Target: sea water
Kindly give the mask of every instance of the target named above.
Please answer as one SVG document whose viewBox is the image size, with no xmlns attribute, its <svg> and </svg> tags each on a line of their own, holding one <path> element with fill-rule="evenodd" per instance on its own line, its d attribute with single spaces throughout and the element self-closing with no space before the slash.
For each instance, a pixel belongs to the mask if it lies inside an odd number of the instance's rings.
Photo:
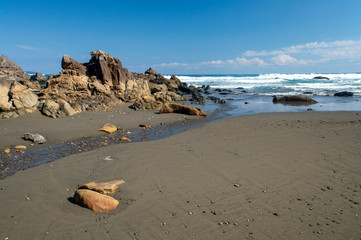
<svg viewBox="0 0 361 240">
<path fill-rule="evenodd" d="M 361 73 L 352 73 L 318 74 L 314 73 L 304 74 L 252 74 L 200 75 L 176 75 L 182 82 L 198 87 L 210 85 L 212 90 L 221 89 L 226 89 L 231 90 L 231 94 L 225 95 L 220 94 L 214 90 L 210 95 L 222 98 L 227 101 L 227 105 L 228 113 L 233 116 L 259 113 L 274 112 L 292 112 L 312 110 L 317 111 L 361 111 Z M 319 103 L 307 106 L 295 106 L 279 104 L 273 104 L 272 100 L 274 95 L 278 96 L 301 95 L 310 97 Z M 334 93 L 345 91 L 354 93 L 354 97 L 335 97 Z M 204 108 L 209 111 L 212 111 L 223 106 L 217 106 L 209 102 Z M 321 79 L 314 78 L 322 76 Z"/>
</svg>

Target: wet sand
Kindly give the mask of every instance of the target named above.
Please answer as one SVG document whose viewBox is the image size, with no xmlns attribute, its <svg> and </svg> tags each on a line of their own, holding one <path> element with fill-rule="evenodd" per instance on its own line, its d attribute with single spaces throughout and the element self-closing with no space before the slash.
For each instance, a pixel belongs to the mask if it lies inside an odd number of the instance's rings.
<svg viewBox="0 0 361 240">
<path fill-rule="evenodd" d="M 231 118 L 210 123 L 173 136 L 155 141 L 117 144 L 63 158 L 51 163 L 22 171 L 0 181 L 0 239 L 88 239 L 359 239 L 361 235 L 361 167 L 360 162 L 361 112 L 305 112 L 291 113 L 263 114 Z M 120 199 L 120 206 L 110 214 L 100 215 L 71 203 L 70 199 L 78 186 L 91 181 L 104 181 L 123 178 L 127 182 L 121 186 L 114 198 Z M 183 115 L 163 115 L 180 119 Z M 111 156 L 111 161 L 104 161 L 105 156 Z"/>
</svg>

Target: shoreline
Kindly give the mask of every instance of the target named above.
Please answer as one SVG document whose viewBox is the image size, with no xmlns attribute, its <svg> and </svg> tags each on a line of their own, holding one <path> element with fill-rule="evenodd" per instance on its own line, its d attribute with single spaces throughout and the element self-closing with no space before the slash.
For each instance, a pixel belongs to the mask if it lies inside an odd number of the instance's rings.
<svg viewBox="0 0 361 240">
<path fill-rule="evenodd" d="M 209 123 L 160 140 L 106 146 L 92 151 L 72 155 L 41 166 L 21 171 L 0 181 L 0 199 L 5 208 L 0 209 L 2 229 L 0 238 L 21 239 L 26 232 L 28 239 L 98 238 L 177 239 L 191 238 L 236 239 L 242 238 L 267 239 L 356 239 L 360 234 L 359 224 L 361 191 L 359 185 L 361 178 L 359 139 L 361 135 L 361 112 L 304 112 L 300 113 L 272 113 L 235 117 Z M 79 185 L 92 181 L 105 181 L 120 178 L 126 181 L 115 195 L 115 199 L 120 199 L 120 205 L 115 211 L 105 215 L 95 214 L 68 201 Z M 103 161 L 105 156 L 111 156 L 113 161 Z"/>
</svg>

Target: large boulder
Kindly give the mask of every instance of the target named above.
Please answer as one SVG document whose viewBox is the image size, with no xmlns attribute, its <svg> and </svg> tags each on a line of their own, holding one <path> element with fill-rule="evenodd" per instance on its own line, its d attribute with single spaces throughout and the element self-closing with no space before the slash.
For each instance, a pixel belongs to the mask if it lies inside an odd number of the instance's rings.
<svg viewBox="0 0 361 240">
<path fill-rule="evenodd" d="M 183 105 L 175 103 L 165 103 L 160 111 L 161 114 L 166 113 L 179 113 L 188 115 L 201 116 L 207 116 L 207 113 L 203 111 L 199 108 L 197 108 L 190 106 Z"/>
<path fill-rule="evenodd" d="M 64 55 L 62 59 L 62 61 L 61 65 L 64 70 L 72 70 L 76 71 L 81 74 L 84 75 L 86 75 L 87 70 L 85 66 L 82 64 L 76 61 L 70 57 L 66 55 Z"/>
<path fill-rule="evenodd" d="M 12 81 L 18 81 L 29 80 L 30 78 L 30 76 L 22 70 L 20 66 L 16 65 L 17 64 L 6 57 L 1 55 L 0 56 L 0 79 L 4 79 Z"/>
<path fill-rule="evenodd" d="M 127 69 L 123 67 L 121 61 L 117 58 L 116 58 L 105 52 L 100 50 L 96 50 L 91 52 L 91 59 L 89 63 L 84 64 L 87 68 L 87 74 L 90 76 L 96 76 L 102 83 L 111 86 L 115 86 L 120 84 L 118 83 L 125 83 L 129 79 L 133 79 L 132 73 Z"/>
<path fill-rule="evenodd" d="M 178 87 L 181 82 L 180 81 L 177 77 L 173 75 L 171 78 L 171 79 L 166 78 L 161 74 L 156 72 L 154 69 L 150 68 L 146 70 L 144 74 L 138 73 L 134 73 L 133 76 L 138 79 L 145 79 L 151 83 L 159 85 L 164 85 L 167 87 L 167 91 L 177 92 L 178 91 Z"/>
<path fill-rule="evenodd" d="M 38 103 L 38 97 L 25 86 L 20 83 L 16 81 L 12 81 L 0 79 L 0 118 L 5 118 L 16 117 L 22 115 L 29 114 L 36 111 Z"/>
</svg>

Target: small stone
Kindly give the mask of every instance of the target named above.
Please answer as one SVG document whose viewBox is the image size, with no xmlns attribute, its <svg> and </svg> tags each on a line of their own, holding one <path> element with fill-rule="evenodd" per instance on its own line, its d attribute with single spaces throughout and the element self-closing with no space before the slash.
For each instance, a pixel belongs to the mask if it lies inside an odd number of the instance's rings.
<svg viewBox="0 0 361 240">
<path fill-rule="evenodd" d="M 16 150 L 25 150 L 28 148 L 26 146 L 22 145 L 18 145 L 14 147 Z"/>
<path fill-rule="evenodd" d="M 78 189 L 75 193 L 73 199 L 74 197 L 74 202 L 81 206 L 91 209 L 94 212 L 103 214 L 108 213 L 112 211 L 118 207 L 119 201 L 109 196 L 101 194 L 97 192 L 91 190 L 83 189 Z"/>
<path fill-rule="evenodd" d="M 222 222 L 218 222 L 218 225 L 223 226 L 225 224 Z"/>
<path fill-rule="evenodd" d="M 190 212 L 187 213 L 190 215 L 192 215 L 194 213 L 190 211 Z"/>
<path fill-rule="evenodd" d="M 113 160 L 111 156 L 107 156 L 103 159 L 106 161 L 112 161 Z"/>
<path fill-rule="evenodd" d="M 33 141 L 34 143 L 41 144 L 45 143 L 47 141 L 43 136 L 38 133 L 25 133 L 24 135 L 24 139 L 27 140 Z"/>
<path fill-rule="evenodd" d="M 165 222 L 163 222 L 164 227 L 166 225 L 168 224 Z"/>
<path fill-rule="evenodd" d="M 26 197 L 26 200 L 29 201 L 31 200 L 30 197 Z"/>
<path fill-rule="evenodd" d="M 92 190 L 98 192 L 102 194 L 110 195 L 114 194 L 121 184 L 123 184 L 126 182 L 123 180 L 112 180 L 114 181 L 105 182 L 101 182 L 95 183 L 97 182 L 91 182 L 84 185 L 79 188 L 82 189 L 87 189 Z"/>
<path fill-rule="evenodd" d="M 240 184 L 235 184 L 232 186 L 236 187 L 240 187 Z"/>
<path fill-rule="evenodd" d="M 212 204 L 214 204 L 216 202 L 212 200 L 212 201 L 209 202 Z"/>
<path fill-rule="evenodd" d="M 130 142 L 131 140 L 129 138 L 125 137 L 121 137 L 120 141 L 125 142 Z"/>
<path fill-rule="evenodd" d="M 3 152 L 5 154 L 10 154 L 11 150 L 10 148 L 6 148 Z"/>
</svg>

